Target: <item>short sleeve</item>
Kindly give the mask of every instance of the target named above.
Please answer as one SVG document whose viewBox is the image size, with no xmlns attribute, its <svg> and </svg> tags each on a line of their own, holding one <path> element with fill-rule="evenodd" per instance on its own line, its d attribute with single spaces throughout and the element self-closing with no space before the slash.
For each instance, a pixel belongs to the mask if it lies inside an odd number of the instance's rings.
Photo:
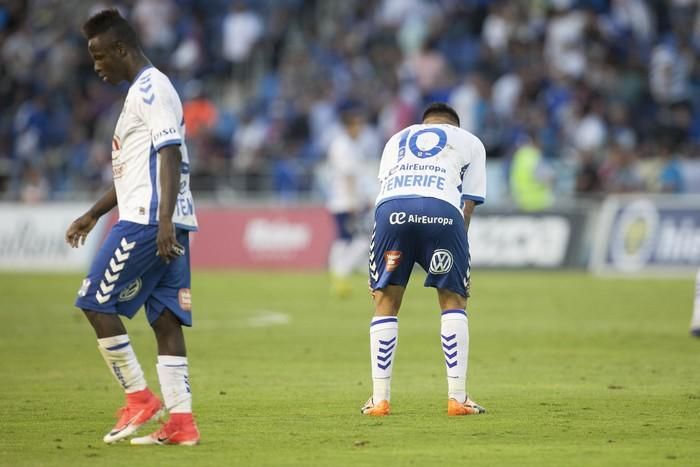
<svg viewBox="0 0 700 467">
<path fill-rule="evenodd" d="M 484 203 L 486 191 L 486 172 L 485 163 L 486 155 L 484 146 L 479 140 L 475 138 L 475 144 L 472 145 L 472 157 L 463 175 L 462 182 L 462 200 L 473 200 L 477 205 Z"/>
<path fill-rule="evenodd" d="M 389 170 L 394 166 L 397 158 L 396 149 L 395 149 L 397 145 L 396 141 L 396 137 L 394 134 L 388 141 L 384 147 L 381 158 L 379 170 L 378 175 L 378 179 L 382 180 L 386 175 Z"/>
<path fill-rule="evenodd" d="M 156 151 L 170 145 L 182 145 L 183 137 L 181 131 L 183 114 L 181 104 L 175 90 L 167 79 L 162 83 L 161 77 L 148 74 L 137 82 L 137 91 L 142 117 L 151 134 L 152 144 Z"/>
</svg>

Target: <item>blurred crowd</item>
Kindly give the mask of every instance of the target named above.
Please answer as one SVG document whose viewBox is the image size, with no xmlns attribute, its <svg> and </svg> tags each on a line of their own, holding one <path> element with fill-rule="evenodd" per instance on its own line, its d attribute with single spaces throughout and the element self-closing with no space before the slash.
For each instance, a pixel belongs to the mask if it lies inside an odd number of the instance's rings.
<svg viewBox="0 0 700 467">
<path fill-rule="evenodd" d="M 416 121 L 428 101 L 448 101 L 461 114 L 462 126 L 480 136 L 486 147 L 492 176 L 509 197 L 509 171 L 522 148 L 539 156 L 534 175 L 558 197 L 597 196 L 607 193 L 700 191 L 700 70 L 696 58 L 700 49 L 700 8 L 696 0 L 532 0 L 525 2 L 490 0 L 113 0 L 7 0 L 0 5 L 0 198 L 31 202 L 102 191 L 111 179 L 110 140 L 126 89 L 107 86 L 95 76 L 79 26 L 91 14 L 104 8 L 118 8 L 135 26 L 149 59 L 170 77 L 183 99 L 194 191 L 237 197 L 268 196 L 299 200 L 320 194 L 319 175 L 339 120 L 339 108 L 349 100 L 361 103 L 367 126 L 381 144 L 396 131 Z"/>
</svg>

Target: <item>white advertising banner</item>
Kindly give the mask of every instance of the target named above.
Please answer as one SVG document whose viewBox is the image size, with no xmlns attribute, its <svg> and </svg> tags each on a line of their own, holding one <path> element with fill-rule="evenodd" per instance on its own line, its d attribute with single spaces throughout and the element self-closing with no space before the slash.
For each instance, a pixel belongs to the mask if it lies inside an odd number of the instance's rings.
<svg viewBox="0 0 700 467">
<path fill-rule="evenodd" d="M 470 252 L 473 266 L 480 267 L 517 268 L 533 267 L 538 268 L 557 268 L 566 266 L 572 244 L 572 227 L 576 220 L 571 216 L 559 214 L 530 215 L 526 214 L 478 214 L 473 217 L 469 229 Z"/>
<path fill-rule="evenodd" d="M 88 203 L 65 203 L 34 205 L 7 203 L 0 203 L 0 270 L 7 271 L 40 270 L 51 271 L 85 271 L 104 236 L 105 216 L 96 226 L 88 237 L 84 246 L 73 250 L 65 241 L 65 233 L 70 223 L 90 207 Z"/>
</svg>

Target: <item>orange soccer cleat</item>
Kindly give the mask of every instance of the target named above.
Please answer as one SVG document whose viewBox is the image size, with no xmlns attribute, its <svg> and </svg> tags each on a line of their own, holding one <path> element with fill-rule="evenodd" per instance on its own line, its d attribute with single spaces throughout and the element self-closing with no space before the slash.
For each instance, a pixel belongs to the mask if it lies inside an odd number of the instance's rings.
<svg viewBox="0 0 700 467">
<path fill-rule="evenodd" d="M 467 397 L 463 403 L 451 398 L 448 401 L 448 416 L 472 415 L 481 414 L 486 412 L 486 410 Z"/>
<path fill-rule="evenodd" d="M 192 446 L 198 444 L 200 439 L 200 435 L 197 426 L 191 413 L 176 413 L 171 415 L 169 421 L 162 426 L 159 430 L 146 436 L 131 439 L 131 445 L 175 445 Z"/>
<path fill-rule="evenodd" d="M 143 425 L 161 414 L 162 404 L 159 398 L 147 388 L 133 393 L 127 394 L 127 404 L 118 411 L 118 420 L 116 424 L 110 432 L 104 436 L 103 441 L 106 443 L 113 443 L 123 439 L 133 434 Z"/>
<path fill-rule="evenodd" d="M 389 401 L 383 400 L 375 404 L 372 397 L 365 403 L 365 404 L 361 409 L 361 413 L 365 415 L 374 416 L 384 416 L 389 415 L 391 410 L 390 406 Z"/>
</svg>

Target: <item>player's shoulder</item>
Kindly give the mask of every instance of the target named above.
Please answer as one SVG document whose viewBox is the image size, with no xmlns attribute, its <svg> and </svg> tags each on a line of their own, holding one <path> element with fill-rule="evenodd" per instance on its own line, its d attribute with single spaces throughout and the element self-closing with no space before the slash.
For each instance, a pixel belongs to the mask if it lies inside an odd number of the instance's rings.
<svg viewBox="0 0 700 467">
<path fill-rule="evenodd" d="M 450 128 L 450 132 L 453 137 L 461 139 L 463 147 L 468 147 L 481 153 L 484 153 L 485 151 L 483 143 L 476 135 L 469 131 L 463 128 L 452 125 L 448 125 Z"/>
<path fill-rule="evenodd" d="M 141 71 L 137 76 L 131 88 L 136 89 L 143 94 L 172 93 L 176 93 L 175 89 L 171 81 L 165 74 L 155 67 L 149 66 Z"/>
</svg>

